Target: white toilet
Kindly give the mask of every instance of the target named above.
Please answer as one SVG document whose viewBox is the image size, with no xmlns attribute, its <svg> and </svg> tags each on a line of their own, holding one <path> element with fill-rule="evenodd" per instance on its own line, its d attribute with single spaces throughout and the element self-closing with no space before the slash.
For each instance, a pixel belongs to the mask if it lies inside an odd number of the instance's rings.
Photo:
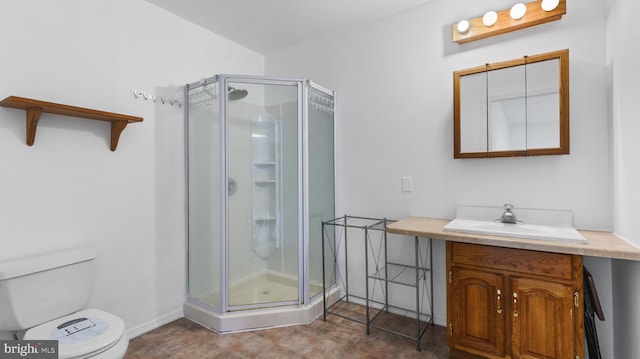
<svg viewBox="0 0 640 359">
<path fill-rule="evenodd" d="M 0 331 L 15 332 L 19 339 L 28 340 L 58 340 L 58 354 L 60 359 L 75 358 L 110 359 L 120 359 L 124 357 L 129 341 L 123 321 L 115 315 L 95 309 L 83 309 L 87 302 L 94 278 L 96 250 L 92 248 L 83 247 L 0 262 Z"/>
</svg>

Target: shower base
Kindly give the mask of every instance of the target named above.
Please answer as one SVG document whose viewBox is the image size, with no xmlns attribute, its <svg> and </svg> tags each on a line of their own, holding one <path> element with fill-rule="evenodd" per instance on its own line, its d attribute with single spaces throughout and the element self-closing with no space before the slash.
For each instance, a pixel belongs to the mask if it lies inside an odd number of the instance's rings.
<svg viewBox="0 0 640 359">
<path fill-rule="evenodd" d="M 323 314 L 322 285 L 310 284 L 310 293 L 319 293 L 306 304 L 248 309 L 230 312 L 221 313 L 215 304 L 219 302 L 219 294 L 217 290 L 201 295 L 196 298 L 188 298 L 184 306 L 185 317 L 195 322 L 220 333 L 233 332 L 264 328 L 308 323 Z M 230 296 L 229 300 L 231 304 L 240 305 L 251 303 L 268 303 L 272 305 L 277 302 L 297 300 L 298 296 L 297 280 L 280 275 L 266 272 L 233 283 L 230 288 Z M 332 303 L 338 300 L 340 295 L 338 289 L 328 293 L 328 302 Z"/>
<path fill-rule="evenodd" d="M 295 277 L 291 278 L 278 273 L 266 272 L 257 275 L 239 280 L 233 283 L 229 289 L 229 301 L 230 305 L 244 305 L 256 303 L 273 303 L 287 301 L 297 301 L 298 297 L 298 283 Z M 220 302 L 219 290 L 216 290 L 197 297 L 202 301 L 215 306 Z M 322 292 L 322 284 L 316 284 L 310 283 L 309 291 L 312 296 Z"/>
</svg>

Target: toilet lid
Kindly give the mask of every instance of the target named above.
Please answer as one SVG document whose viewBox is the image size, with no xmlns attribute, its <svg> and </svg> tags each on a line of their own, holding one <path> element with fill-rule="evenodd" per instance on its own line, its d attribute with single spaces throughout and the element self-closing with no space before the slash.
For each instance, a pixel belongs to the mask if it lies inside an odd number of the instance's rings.
<svg viewBox="0 0 640 359">
<path fill-rule="evenodd" d="M 87 309 L 40 325 L 30 329 L 25 333 L 24 340 L 42 339 L 49 340 L 58 340 L 58 344 L 59 358 L 84 358 L 106 350 L 113 346 L 123 337 L 125 329 L 123 321 L 118 317 L 112 314 L 95 309 Z"/>
</svg>

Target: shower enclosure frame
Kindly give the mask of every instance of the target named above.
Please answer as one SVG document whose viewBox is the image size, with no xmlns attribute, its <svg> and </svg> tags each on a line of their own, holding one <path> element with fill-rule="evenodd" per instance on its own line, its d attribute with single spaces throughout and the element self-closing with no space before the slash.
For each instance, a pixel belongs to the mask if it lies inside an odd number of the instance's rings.
<svg viewBox="0 0 640 359">
<path fill-rule="evenodd" d="M 220 241 L 219 272 L 220 288 L 219 307 L 191 296 L 188 280 L 186 289 L 185 316 L 210 328 L 220 332 L 236 331 L 276 325 L 288 325 L 309 322 L 322 314 L 324 292 L 310 293 L 309 236 L 310 221 L 309 216 L 309 128 L 310 94 L 311 88 L 332 98 L 333 154 L 333 216 L 337 213 L 338 164 L 337 157 L 338 137 L 336 127 L 337 121 L 335 92 L 304 78 L 289 78 L 223 74 L 214 76 L 185 85 L 185 127 L 186 211 L 187 279 L 190 278 L 189 253 L 189 118 L 189 90 L 216 83 L 219 90 L 218 100 L 220 123 L 220 184 L 218 189 L 221 194 L 219 208 L 222 218 L 219 229 Z M 297 194 L 298 268 L 298 299 L 294 300 L 242 305 L 230 305 L 229 299 L 229 185 L 228 149 L 229 141 L 229 91 L 230 83 L 239 84 L 297 86 L 297 186 Z M 249 319 L 253 316 L 255 321 Z"/>
</svg>

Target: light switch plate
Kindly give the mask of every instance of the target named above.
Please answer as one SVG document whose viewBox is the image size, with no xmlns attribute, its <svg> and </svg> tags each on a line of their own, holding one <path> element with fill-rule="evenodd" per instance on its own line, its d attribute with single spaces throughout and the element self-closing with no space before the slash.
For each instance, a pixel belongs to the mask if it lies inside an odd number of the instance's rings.
<svg viewBox="0 0 640 359">
<path fill-rule="evenodd" d="M 402 192 L 412 192 L 413 186 L 412 181 L 412 177 L 402 177 Z"/>
</svg>

